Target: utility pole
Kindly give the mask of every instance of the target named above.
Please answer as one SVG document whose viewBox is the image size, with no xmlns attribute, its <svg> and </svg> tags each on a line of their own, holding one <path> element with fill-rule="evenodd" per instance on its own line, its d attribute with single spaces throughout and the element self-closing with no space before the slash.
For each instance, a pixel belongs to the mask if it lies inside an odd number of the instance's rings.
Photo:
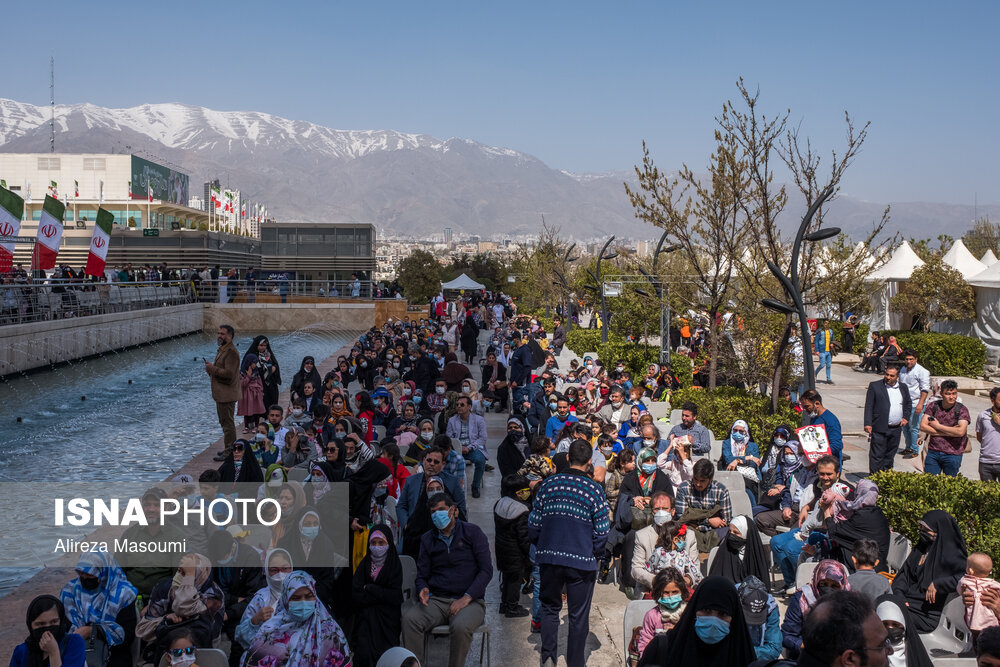
<svg viewBox="0 0 1000 667">
<path fill-rule="evenodd" d="M 50 56 L 50 153 L 55 153 L 55 136 L 54 113 L 54 56 Z"/>
</svg>

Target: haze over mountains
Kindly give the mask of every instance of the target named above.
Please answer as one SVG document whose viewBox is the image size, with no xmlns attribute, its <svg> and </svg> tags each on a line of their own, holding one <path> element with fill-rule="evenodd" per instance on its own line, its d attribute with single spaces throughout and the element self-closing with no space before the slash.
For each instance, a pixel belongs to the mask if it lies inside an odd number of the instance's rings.
<svg viewBox="0 0 1000 667">
<path fill-rule="evenodd" d="M 565 236 L 584 239 L 615 234 L 620 238 L 655 238 L 659 230 L 636 220 L 621 182 L 635 179 L 630 171 L 601 174 L 574 174 L 550 168 L 532 155 L 505 148 L 490 147 L 467 139 L 446 139 L 386 130 L 344 131 L 256 112 L 223 112 L 180 104 L 147 104 L 127 109 L 109 109 L 87 104 L 55 106 L 57 152 L 148 152 L 179 165 L 191 178 L 191 193 L 201 193 L 201 183 L 214 177 L 241 189 L 245 197 L 266 202 L 272 216 L 283 221 L 360 221 L 416 238 L 439 234 L 444 227 L 480 236 L 531 234 L 538 230 L 542 215 Z M 892 204 L 892 226 L 908 237 L 935 237 L 942 232 L 958 236 L 973 224 L 973 206 L 931 203 L 905 202 Z M 49 109 L 0 98 L 0 152 L 47 152 L 49 148 Z M 885 204 L 860 201 L 841 194 L 828 211 L 827 222 L 859 236 L 880 216 Z M 782 224 L 794 225 L 804 206 L 793 196 Z M 1000 218 L 1000 206 L 978 206 L 978 214 Z"/>
</svg>

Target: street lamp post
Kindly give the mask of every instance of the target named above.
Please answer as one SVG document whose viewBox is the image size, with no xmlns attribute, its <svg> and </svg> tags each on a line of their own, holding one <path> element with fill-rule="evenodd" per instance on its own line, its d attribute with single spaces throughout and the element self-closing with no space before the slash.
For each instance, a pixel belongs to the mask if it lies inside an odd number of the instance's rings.
<svg viewBox="0 0 1000 667">
<path fill-rule="evenodd" d="M 647 279 L 656 292 L 656 296 L 660 302 L 660 345 L 659 364 L 669 364 L 670 358 L 669 325 L 670 321 L 669 284 L 667 286 L 665 299 L 662 285 L 659 279 L 657 265 L 660 254 L 667 254 L 680 249 L 681 245 L 673 245 L 663 249 L 663 245 L 667 238 L 669 232 L 665 231 L 661 236 L 653 256 L 652 267 L 656 280 L 639 266 L 639 270 Z"/>
<path fill-rule="evenodd" d="M 840 233 L 840 228 L 832 227 L 806 234 L 806 230 L 819 207 L 833 194 L 833 186 L 824 190 L 810 207 L 803 218 L 795 238 L 792 251 L 790 270 L 790 277 L 786 276 L 774 262 L 769 260 L 766 265 L 782 285 L 786 294 L 792 300 L 792 305 L 772 299 L 765 299 L 760 303 L 768 308 L 784 314 L 798 314 L 800 326 L 800 333 L 803 349 L 804 378 L 807 389 L 815 389 L 815 375 L 811 350 L 806 349 L 810 334 L 807 318 L 801 291 L 798 271 L 799 257 L 803 241 L 815 242 L 830 238 Z M 781 340 L 778 358 L 780 363 L 781 354 L 787 342 Z"/>
<path fill-rule="evenodd" d="M 601 291 L 601 333 L 602 343 L 608 343 L 608 318 L 606 304 L 606 299 L 604 285 L 601 278 L 602 274 L 601 267 L 602 260 L 609 260 L 617 257 L 617 253 L 612 253 L 609 255 L 605 255 L 608 248 L 615 238 L 615 236 L 611 236 L 607 241 L 602 248 L 597 260 L 596 275 L 596 282 Z"/>
</svg>

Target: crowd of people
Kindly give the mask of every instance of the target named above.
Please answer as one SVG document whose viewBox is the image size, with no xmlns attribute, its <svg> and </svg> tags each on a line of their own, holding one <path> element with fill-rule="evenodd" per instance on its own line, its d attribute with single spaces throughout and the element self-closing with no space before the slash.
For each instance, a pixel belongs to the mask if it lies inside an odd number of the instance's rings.
<svg viewBox="0 0 1000 667">
<path fill-rule="evenodd" d="M 852 485 L 843 476 L 839 423 L 815 390 L 801 395 L 801 406 L 837 440 L 831 454 L 811 459 L 789 425 L 761 435 L 739 418 L 724 436 L 720 461 L 707 458 L 713 442 L 694 402 L 681 405 L 682 421 L 667 428 L 648 409 L 678 384 L 669 367 L 652 364 L 636 379 L 620 361 L 585 358 L 559 367 L 565 331 L 559 318 L 550 333 L 501 294 L 432 303 L 431 317 L 394 322 L 369 330 L 324 373 L 313 356 L 302 358 L 281 401 L 282 369 L 267 337 L 258 335 L 242 355 L 234 348 L 232 327 L 220 327 L 216 360 L 205 363 L 224 436 L 217 467 L 181 479 L 203 503 L 249 485 L 281 506 L 281 518 L 264 536 L 240 524 L 212 530 L 172 568 L 144 568 L 112 554 L 85 554 L 60 594 L 38 596 L 27 609 L 29 637 L 15 652 L 12 665 L 84 665 L 84 656 L 103 647 L 102 664 L 132 664 L 136 639 L 145 663 L 192 667 L 201 649 L 226 648 L 230 665 L 273 667 L 316 665 L 396 666 L 428 664 L 425 649 L 436 627 L 448 625 L 449 665 L 462 665 L 486 617 L 486 590 L 499 572 L 499 614 L 525 620 L 524 633 L 540 632 L 540 663 L 556 665 L 561 608 L 568 607 L 567 666 L 585 665 L 591 601 L 597 583 L 607 584 L 614 571 L 624 595 L 651 605 L 632 633 L 629 662 L 640 665 L 764 665 L 784 657 L 801 665 L 928 665 L 931 661 L 919 637 L 936 629 L 948 600 L 960 596 L 979 652 L 1000 661 L 1000 586 L 989 577 L 993 565 L 986 553 L 968 552 L 955 518 L 940 510 L 928 512 L 919 523 L 920 539 L 893 577 L 887 571 L 890 529 L 870 479 Z M 499 497 L 492 498 L 493 548 L 483 527 L 470 520 L 469 498 L 482 498 L 491 472 L 499 472 Z M 156 513 L 163 491 L 154 487 L 141 499 L 155 526 L 148 529 L 164 539 L 177 528 Z M 346 531 L 345 565 L 332 567 L 320 557 L 339 543 L 339 530 Z M 494 412 L 506 415 L 504 433 L 490 432 L 485 417 Z M 815 563 L 810 582 L 796 586 L 796 573 L 804 562 Z M 729 488 L 717 471 L 740 475 L 744 484 Z M 945 403 L 927 413 L 944 423 Z"/>
</svg>

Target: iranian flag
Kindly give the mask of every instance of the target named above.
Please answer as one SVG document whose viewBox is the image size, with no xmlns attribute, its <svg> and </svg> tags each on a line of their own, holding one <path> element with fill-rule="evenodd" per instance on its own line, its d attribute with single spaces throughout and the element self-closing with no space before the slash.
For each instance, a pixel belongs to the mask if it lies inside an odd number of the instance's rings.
<svg viewBox="0 0 1000 667">
<path fill-rule="evenodd" d="M 212 200 L 216 209 L 221 207 L 221 194 L 219 188 L 213 187 L 211 191 L 212 193 Z"/>
<path fill-rule="evenodd" d="M 128 190 L 127 199 L 131 200 L 132 198 L 132 182 L 128 180 Z"/>
<path fill-rule="evenodd" d="M 151 181 L 147 181 L 147 185 L 148 201 L 152 202 L 154 197 L 153 192 L 153 187 Z"/>
<path fill-rule="evenodd" d="M 79 185 L 78 181 L 74 180 L 74 196 L 75 198 L 79 198 Z"/>
<path fill-rule="evenodd" d="M 0 237 L 15 237 L 19 234 L 21 221 L 23 215 L 24 203 L 23 199 L 7 189 L 5 185 L 0 188 Z M 15 242 L 11 240 L 0 243 L 0 273 L 8 272 L 12 268 L 13 255 L 15 247 Z"/>
<path fill-rule="evenodd" d="M 49 187 L 50 195 L 54 198 L 58 199 L 57 182 L 53 180 L 50 180 L 50 185 Z"/>
<path fill-rule="evenodd" d="M 110 237 L 114 220 L 114 214 L 100 207 L 98 210 L 85 271 L 85 275 L 102 276 L 104 273 L 108 248 L 110 244 Z"/>
<path fill-rule="evenodd" d="M 55 268 L 57 257 L 63 232 L 63 219 L 65 211 L 65 205 L 57 199 L 46 195 L 38 226 L 33 256 L 33 268 L 41 270 Z"/>
</svg>

